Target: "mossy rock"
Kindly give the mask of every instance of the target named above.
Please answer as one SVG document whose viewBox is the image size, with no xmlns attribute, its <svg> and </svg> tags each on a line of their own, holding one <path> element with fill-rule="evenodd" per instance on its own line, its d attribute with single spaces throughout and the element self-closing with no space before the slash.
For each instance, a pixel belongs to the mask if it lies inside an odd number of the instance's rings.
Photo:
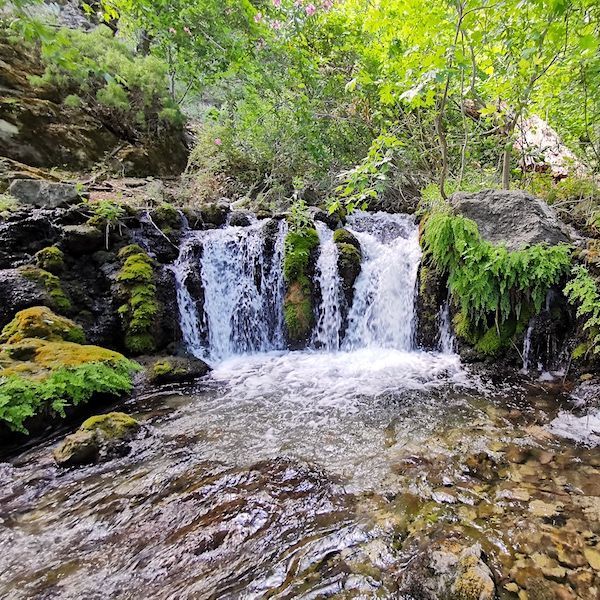
<svg viewBox="0 0 600 600">
<path fill-rule="evenodd" d="M 59 274 L 64 268 L 64 253 L 56 246 L 49 246 L 39 251 L 34 255 L 36 266 L 53 274 Z"/>
<path fill-rule="evenodd" d="M 84 421 L 79 430 L 86 431 L 99 431 L 108 439 L 122 438 L 137 432 L 140 428 L 140 423 L 133 418 L 126 414 L 121 412 L 113 412 L 105 414 L 93 416 Z"/>
<path fill-rule="evenodd" d="M 18 312 L 12 321 L 5 326 L 0 335 L 0 343 L 15 344 L 29 338 L 35 338 L 50 341 L 65 341 L 79 343 L 85 343 L 85 335 L 83 329 L 71 320 L 53 313 L 49 308 L 41 306 L 26 309 Z"/>
<path fill-rule="evenodd" d="M 353 246 L 361 253 L 361 248 L 360 243 L 356 236 L 346 229 L 340 228 L 335 231 L 334 234 L 333 239 L 336 244 L 349 244 Z"/>
<path fill-rule="evenodd" d="M 151 383 L 156 384 L 181 383 L 194 380 L 204 376 L 210 371 L 210 367 L 204 362 L 198 359 L 191 359 L 180 357 L 166 357 L 157 360 L 148 368 L 148 378 Z"/>
<path fill-rule="evenodd" d="M 71 369 L 90 363 L 104 363 L 110 365 L 117 365 L 127 360 L 122 354 L 99 346 L 87 345 L 64 341 L 48 341 L 40 339 L 27 338 L 17 343 L 0 346 L 0 377 L 15 375 L 36 379 L 42 379 L 48 376 L 54 371 L 65 368 Z"/>
<path fill-rule="evenodd" d="M 69 312 L 72 308 L 72 304 L 70 300 L 63 290 L 60 280 L 57 276 L 39 267 L 27 266 L 29 267 L 21 267 L 19 271 L 21 275 L 45 289 L 49 296 L 52 304 L 52 308 L 60 312 Z"/>
<path fill-rule="evenodd" d="M 141 429 L 140 423 L 131 417 L 121 412 L 113 412 L 106 414 L 89 417 L 76 432 L 66 437 L 63 441 L 53 452 L 54 459 L 59 466 L 64 467 L 95 463 L 102 459 L 106 459 L 127 454 L 130 449 L 128 443 Z"/>
<path fill-rule="evenodd" d="M 313 305 L 308 280 L 297 281 L 290 284 L 284 300 L 284 319 L 288 334 L 288 338 L 292 345 L 296 345 L 305 342 L 309 339 L 314 323 Z"/>
<path fill-rule="evenodd" d="M 312 228 L 308 228 L 301 231 L 292 231 L 288 233 L 285 240 L 284 261 L 283 271 L 286 282 L 290 283 L 305 275 L 310 265 L 311 255 L 314 250 L 319 247 L 319 239 L 317 231 Z"/>
<path fill-rule="evenodd" d="M 164 203 L 155 208 L 151 213 L 151 217 L 154 222 L 161 230 L 168 229 L 179 229 L 182 224 L 180 214 L 174 206 L 168 203 Z"/>
</svg>

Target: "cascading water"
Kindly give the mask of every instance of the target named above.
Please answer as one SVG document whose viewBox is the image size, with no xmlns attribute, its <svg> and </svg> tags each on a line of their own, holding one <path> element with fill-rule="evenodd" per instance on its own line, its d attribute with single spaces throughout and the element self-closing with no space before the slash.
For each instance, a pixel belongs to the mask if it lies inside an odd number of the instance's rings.
<svg viewBox="0 0 600 600">
<path fill-rule="evenodd" d="M 408 351 L 414 347 L 415 308 L 414 303 L 416 281 L 421 252 L 418 240 L 418 229 L 411 215 L 401 215 L 356 213 L 348 219 L 349 229 L 358 239 L 362 247 L 363 260 L 361 273 L 355 284 L 354 301 L 349 313 L 348 326 L 343 346 L 347 350 L 369 347 L 393 348 Z"/>
<path fill-rule="evenodd" d="M 273 350 L 283 348 L 284 341 L 281 309 L 284 291 L 282 268 L 283 244 L 287 227 L 282 220 L 278 225 L 275 242 L 271 252 L 265 252 L 267 231 L 264 223 L 254 223 L 247 227 L 232 227 L 193 233 L 186 239 L 174 268 L 177 284 L 177 297 L 184 340 L 188 348 L 195 356 L 213 361 L 222 359 L 241 353 Z M 186 282 L 189 272 L 199 268 L 204 299 L 202 315 Z M 197 258 L 200 246 L 201 257 Z"/>
<path fill-rule="evenodd" d="M 452 329 L 450 313 L 450 304 L 449 300 L 446 300 L 440 309 L 440 313 L 438 318 L 439 324 L 439 337 L 438 344 L 439 350 L 443 353 L 454 353 L 456 341 Z"/>
<path fill-rule="evenodd" d="M 313 339 L 315 347 L 330 351 L 340 349 L 340 337 L 342 322 L 342 313 L 341 306 L 343 298 L 341 287 L 341 282 L 338 269 L 338 252 L 337 247 L 333 240 L 333 233 L 323 222 L 316 222 L 315 225 L 318 232 L 320 243 L 320 253 L 316 266 L 316 281 L 321 293 L 321 299 L 316 327 Z"/>
</svg>

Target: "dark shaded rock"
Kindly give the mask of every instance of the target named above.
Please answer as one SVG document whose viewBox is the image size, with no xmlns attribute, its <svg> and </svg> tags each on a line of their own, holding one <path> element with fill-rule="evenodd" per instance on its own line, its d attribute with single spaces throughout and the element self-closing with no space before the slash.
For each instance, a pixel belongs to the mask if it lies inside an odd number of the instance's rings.
<svg viewBox="0 0 600 600">
<path fill-rule="evenodd" d="M 480 452 L 467 456 L 465 462 L 468 472 L 473 476 L 483 481 L 494 481 L 500 477 L 500 471 L 504 466 L 503 462 L 487 452 Z"/>
<path fill-rule="evenodd" d="M 46 289 L 38 283 L 25 277 L 18 269 L 7 269 L 0 271 L 0 327 L 5 326 L 14 316 L 17 312 L 30 307 L 44 305 L 48 306 L 53 302 Z"/>
<path fill-rule="evenodd" d="M 166 357 L 157 359 L 149 365 L 148 372 L 148 378 L 151 383 L 156 384 L 181 383 L 193 381 L 206 375 L 212 369 L 203 361 L 195 358 L 175 357 Z"/>
<path fill-rule="evenodd" d="M 53 452 L 54 459 L 59 466 L 64 467 L 95 463 L 118 456 L 124 456 L 131 450 L 128 443 L 141 429 L 140 423 L 124 413 L 114 412 L 107 414 L 91 417 L 86 420 L 76 432 L 66 437 L 63 441 Z"/>
<path fill-rule="evenodd" d="M 217 202 L 208 204 L 202 207 L 201 211 L 203 222 L 218 227 L 225 225 L 230 209 L 229 201 L 224 199 Z"/>
<path fill-rule="evenodd" d="M 417 317 L 417 342 L 420 347 L 429 350 L 435 350 L 439 344 L 439 337 L 440 325 L 439 321 L 440 309 L 447 296 L 447 291 L 444 277 L 433 267 L 423 262 L 419 268 L 418 279 L 418 291 L 416 307 Z"/>
<path fill-rule="evenodd" d="M 157 299 L 160 307 L 160 311 L 157 319 L 158 327 L 156 328 L 155 337 L 158 348 L 164 348 L 173 342 L 178 342 L 182 339 L 182 335 L 179 320 L 179 310 L 177 302 L 177 297 L 175 275 L 173 271 L 168 267 L 158 267 L 155 272 L 157 292 Z"/>
<path fill-rule="evenodd" d="M 325 223 L 330 229 L 335 230 L 340 224 L 339 218 L 337 214 L 332 215 L 325 211 L 319 208 L 315 207 L 309 207 L 309 213 L 314 221 L 319 221 Z"/>
<path fill-rule="evenodd" d="M 333 239 L 336 244 L 343 243 L 349 244 L 353 246 L 360 252 L 362 252 L 360 244 L 356 236 L 346 229 L 340 228 L 335 230 L 334 234 Z"/>
<path fill-rule="evenodd" d="M 80 202 L 80 194 L 75 185 L 63 183 L 30 179 L 16 179 L 9 185 L 9 193 L 23 204 L 40 208 L 56 208 L 65 207 Z"/>
<path fill-rule="evenodd" d="M 61 244 L 67 253 L 76 255 L 83 254 L 92 254 L 102 248 L 104 243 L 104 234 L 99 228 L 89 225 L 68 225 L 62 227 L 62 237 Z"/>
<path fill-rule="evenodd" d="M 348 307 L 352 305 L 354 290 L 354 284 L 360 273 L 361 269 L 362 254 L 360 249 L 349 243 L 342 242 L 337 243 L 338 251 L 338 267 L 342 283 L 342 287 Z"/>
<path fill-rule="evenodd" d="M 249 214 L 239 211 L 231 213 L 229 224 L 233 226 L 245 227 L 250 225 L 250 219 Z"/>
<path fill-rule="evenodd" d="M 552 245 L 569 242 L 568 232 L 556 215 L 554 210 L 543 201 L 534 197 L 526 192 L 518 190 L 486 190 L 476 193 L 457 192 L 450 199 L 454 212 L 475 221 L 483 239 L 496 244 L 505 244 L 509 250 L 517 250 L 539 243 L 545 243 Z"/>
</svg>

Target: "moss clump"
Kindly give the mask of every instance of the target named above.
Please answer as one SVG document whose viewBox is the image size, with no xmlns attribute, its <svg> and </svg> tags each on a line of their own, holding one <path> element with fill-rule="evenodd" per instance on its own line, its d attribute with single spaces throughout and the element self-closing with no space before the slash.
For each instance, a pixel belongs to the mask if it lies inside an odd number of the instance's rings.
<svg viewBox="0 0 600 600">
<path fill-rule="evenodd" d="M 64 267 L 64 254 L 57 246 L 49 246 L 39 251 L 34 255 L 36 266 L 53 274 L 60 273 Z"/>
<path fill-rule="evenodd" d="M 504 246 L 492 244 L 483 240 L 474 221 L 445 212 L 444 207 L 440 207 L 426 218 L 423 228 L 422 241 L 426 254 L 441 273 L 448 274 L 448 285 L 454 300 L 459 306 L 462 315 L 456 333 L 471 343 L 480 343 L 482 351 L 496 352 L 500 347 L 506 347 L 505 332 L 511 323 L 523 324 L 525 311 L 529 313 L 526 317 L 539 313 L 549 288 L 558 284 L 571 265 L 571 248 L 566 245 L 549 246 L 540 244 L 518 251 L 508 251 Z M 520 331 L 514 324 L 513 333 Z M 496 334 L 490 331 L 494 327 Z"/>
<path fill-rule="evenodd" d="M 41 286 L 46 290 L 51 300 L 52 308 L 60 312 L 68 312 L 73 308 L 70 300 L 65 293 L 63 289 L 59 278 L 51 273 L 41 268 L 32 266 L 30 267 L 22 267 L 20 270 L 21 275 Z"/>
<path fill-rule="evenodd" d="M 287 234 L 285 241 L 285 245 L 283 271 L 285 281 L 289 283 L 298 279 L 304 275 L 309 266 L 311 253 L 319 246 L 319 240 L 317 230 L 310 228 L 297 231 L 292 231 Z"/>
<path fill-rule="evenodd" d="M 66 341 L 80 343 L 85 343 L 85 335 L 82 328 L 68 318 L 56 315 L 49 308 L 41 306 L 29 308 L 18 312 L 12 321 L 5 326 L 0 335 L 0 343 L 14 344 L 22 341 L 27 338 L 37 338 L 49 341 Z"/>
<path fill-rule="evenodd" d="M 152 211 L 152 218 L 156 225 L 163 230 L 166 229 L 179 229 L 181 225 L 181 218 L 176 208 L 172 205 L 168 203 L 163 203 Z"/>
<path fill-rule="evenodd" d="M 119 307 L 118 311 L 122 318 L 125 332 L 125 346 L 131 353 L 138 354 L 155 351 L 156 343 L 153 332 L 156 318 L 159 308 L 156 296 L 156 290 L 153 261 L 140 247 L 134 244 L 124 248 L 118 253 L 122 263 L 122 267 L 117 276 L 117 280 L 127 301 Z"/>
<path fill-rule="evenodd" d="M 123 412 L 113 412 L 105 414 L 93 416 L 84 421 L 79 430 L 88 431 L 100 431 L 107 439 L 121 438 L 125 437 L 136 431 L 140 428 L 140 423 L 136 420 Z"/>
<path fill-rule="evenodd" d="M 359 252 L 361 250 L 360 243 L 356 237 L 351 232 L 344 228 L 340 228 L 335 231 L 333 237 L 333 241 L 337 244 L 349 244 L 356 248 Z"/>
<path fill-rule="evenodd" d="M 312 285 L 308 274 L 312 252 L 319 246 L 319 239 L 316 230 L 311 228 L 288 232 L 285 241 L 283 271 L 287 287 L 287 291 L 284 301 L 284 320 L 286 324 L 289 340 L 294 343 L 299 343 L 308 339 L 314 323 L 313 304 L 312 298 L 313 294 Z"/>
<path fill-rule="evenodd" d="M 166 359 L 155 362 L 152 366 L 149 375 L 150 381 L 155 382 L 185 374 L 186 370 L 178 366 L 167 359 Z"/>
</svg>

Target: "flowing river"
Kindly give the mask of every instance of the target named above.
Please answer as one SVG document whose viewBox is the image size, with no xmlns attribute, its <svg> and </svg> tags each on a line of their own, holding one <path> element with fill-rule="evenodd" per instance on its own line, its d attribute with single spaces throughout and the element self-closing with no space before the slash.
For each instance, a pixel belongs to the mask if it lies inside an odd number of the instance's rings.
<svg viewBox="0 0 600 600">
<path fill-rule="evenodd" d="M 518 382 L 498 384 L 490 372 L 468 370 L 453 351 L 446 315 L 442 310 L 440 352 L 424 352 L 415 347 L 415 287 L 420 255 L 415 222 L 408 215 L 358 214 L 348 224 L 362 245 L 363 263 L 351 307 L 344 308 L 331 233 L 319 226 L 322 252 L 315 270 L 321 297 L 311 349 L 299 352 L 284 351 L 283 323 L 279 312 L 284 292 L 281 263 L 286 226 L 280 222 L 267 253 L 262 246 L 263 222 L 189 234 L 175 267 L 182 330 L 189 350 L 213 365 L 212 374 L 190 387 L 169 386 L 136 395 L 123 408 L 146 425 L 146 435 L 134 441 L 129 455 L 100 465 L 60 470 L 52 461 L 51 450 L 59 438 L 48 440 L 0 465 L 0 596 L 8 598 L 207 598 L 421 598 L 419 561 L 430 545 L 448 537 L 481 544 L 498 582 L 523 556 L 546 552 L 553 544 L 571 548 L 574 557 L 586 557 L 600 533 L 600 459 L 595 445 L 600 442 L 600 420 L 563 411 L 567 398 L 560 386 Z M 500 597 L 513 597 L 499 584 Z"/>
</svg>

